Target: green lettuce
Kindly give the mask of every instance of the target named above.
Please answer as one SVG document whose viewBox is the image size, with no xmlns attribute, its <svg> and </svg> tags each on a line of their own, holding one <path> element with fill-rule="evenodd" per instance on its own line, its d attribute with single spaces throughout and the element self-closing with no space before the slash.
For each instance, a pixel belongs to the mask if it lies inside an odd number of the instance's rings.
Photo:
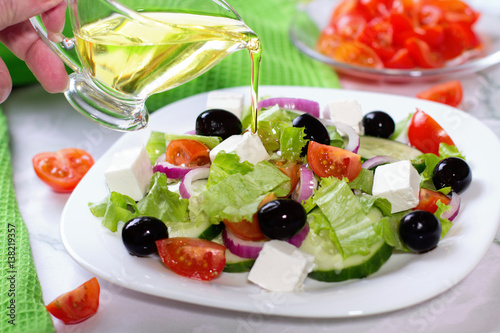
<svg viewBox="0 0 500 333">
<path fill-rule="evenodd" d="M 189 199 L 189 213 L 192 220 L 201 223 L 207 220 L 213 224 L 217 224 L 225 219 L 232 221 L 251 220 L 260 203 L 268 193 L 273 192 L 279 197 L 287 195 L 290 190 L 290 180 L 284 173 L 267 161 L 263 161 L 254 166 L 252 170 L 245 173 L 234 173 L 228 172 L 227 176 L 222 179 L 219 178 L 217 182 L 208 180 L 207 188 L 203 192 Z M 225 167 L 219 169 L 231 170 L 237 167 L 238 162 L 232 161 L 233 166 Z M 215 167 L 219 162 L 217 157 L 211 167 Z M 231 159 L 225 159 L 223 162 L 230 163 Z M 249 168 L 246 164 L 242 167 Z"/>
<path fill-rule="evenodd" d="M 167 187 L 167 177 L 162 173 L 155 173 L 152 178 L 150 190 L 146 196 L 137 203 L 130 197 L 116 192 L 111 192 L 111 194 L 100 202 L 94 203 L 89 203 L 89 207 L 93 215 L 97 217 L 103 217 L 101 224 L 113 232 L 117 232 L 117 226 L 120 221 L 126 223 L 131 219 L 138 216 L 151 216 L 159 219 L 168 225 L 170 222 L 184 222 L 189 221 L 188 206 L 188 200 L 180 197 L 177 193 L 170 191 Z"/>
<path fill-rule="evenodd" d="M 170 222 L 184 222 L 189 221 L 189 215 L 187 210 L 188 206 L 188 200 L 181 198 L 179 194 L 169 190 L 167 186 L 167 179 L 166 175 L 160 172 L 156 172 L 153 176 L 151 182 L 151 186 L 146 196 L 140 200 L 137 204 L 138 209 L 141 215 L 151 216 L 159 219 L 168 224 Z"/>
<path fill-rule="evenodd" d="M 103 218 L 101 222 L 103 226 L 107 228 L 111 231 L 116 232 L 119 221 L 126 222 L 139 215 L 139 211 L 135 201 L 128 196 L 115 192 L 111 192 L 109 196 L 108 196 L 100 202 L 94 203 L 89 203 L 89 207 L 91 212 L 94 216 Z"/>
<path fill-rule="evenodd" d="M 165 133 L 162 132 L 152 131 L 145 147 L 150 159 L 152 165 L 153 164 L 154 165 L 156 161 L 159 157 L 162 154 L 166 152 L 166 148 Z"/>
<path fill-rule="evenodd" d="M 375 197 L 371 200 L 365 199 L 361 201 L 358 196 L 354 195 L 350 187 L 346 182 L 333 177 L 322 179 L 319 188 L 315 193 L 312 199 L 319 209 L 312 209 L 308 216 L 309 224 L 316 234 L 328 232 L 331 241 L 338 249 L 344 258 L 356 254 L 365 255 L 370 253 L 370 247 L 381 240 L 381 236 L 374 232 L 373 226 L 382 216 L 380 210 L 376 208 L 375 203 L 379 201 Z M 314 217 L 309 219 L 309 215 Z"/>
</svg>

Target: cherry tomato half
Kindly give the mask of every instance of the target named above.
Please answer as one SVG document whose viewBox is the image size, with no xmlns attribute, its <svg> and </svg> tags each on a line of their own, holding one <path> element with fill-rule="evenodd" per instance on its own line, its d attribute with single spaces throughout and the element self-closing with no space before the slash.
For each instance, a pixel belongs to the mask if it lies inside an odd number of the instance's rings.
<svg viewBox="0 0 500 333">
<path fill-rule="evenodd" d="M 308 161 L 313 172 L 320 177 L 335 177 L 339 179 L 346 177 L 350 182 L 357 177 L 361 170 L 361 156 L 346 150 L 337 147 L 321 144 L 310 140 L 307 155 Z"/>
<path fill-rule="evenodd" d="M 417 206 L 412 210 L 424 210 L 434 214 L 438 210 L 437 202 L 440 201 L 444 204 L 448 205 L 451 199 L 445 195 L 439 192 L 435 191 L 429 189 L 421 188 L 419 192 L 419 202 Z"/>
<path fill-rule="evenodd" d="M 166 161 L 171 164 L 179 166 L 202 166 L 210 163 L 209 151 L 210 152 L 209 148 L 202 143 L 198 141 L 189 139 L 180 139 L 176 140 L 172 140 L 168 145 L 166 151 Z"/>
<path fill-rule="evenodd" d="M 439 156 L 439 144 L 443 142 L 449 145 L 455 145 L 443 128 L 431 117 L 423 111 L 418 109 L 412 116 L 408 130 L 408 136 L 410 144 L 424 153 L 432 153 Z"/>
<path fill-rule="evenodd" d="M 156 241 L 158 252 L 163 263 L 173 271 L 179 275 L 198 280 L 210 280 L 220 275 L 224 268 L 226 260 L 225 253 L 226 248 L 222 245 L 203 239 L 183 237 L 175 237 L 173 238 L 168 238 Z"/>
<path fill-rule="evenodd" d="M 256 212 L 253 216 L 252 222 L 244 220 L 237 222 L 231 222 L 227 220 L 223 221 L 224 225 L 235 235 L 239 238 L 245 240 L 254 241 L 258 241 L 266 239 L 266 236 L 261 232 Z M 262 207 L 265 203 L 278 199 L 274 193 L 270 193 L 265 197 L 259 205 L 258 208 Z"/>
<path fill-rule="evenodd" d="M 445 104 L 456 107 L 461 103 L 463 96 L 463 90 L 460 81 L 449 81 L 434 86 L 427 90 L 421 92 L 417 94 L 417 97 L 421 99 L 429 100 Z"/>
<path fill-rule="evenodd" d="M 67 148 L 54 152 L 46 152 L 38 154 L 33 157 L 32 162 L 35 172 L 39 178 L 56 192 L 71 192 L 76 186 L 94 163 L 92 156 L 87 152 L 81 149 L 73 148 Z"/>
<path fill-rule="evenodd" d="M 75 324 L 83 321 L 91 317 L 97 312 L 99 304 L 100 287 L 96 278 L 94 277 L 75 289 L 60 296 L 46 306 L 46 309 L 54 316 L 62 321 L 66 324 Z"/>
</svg>

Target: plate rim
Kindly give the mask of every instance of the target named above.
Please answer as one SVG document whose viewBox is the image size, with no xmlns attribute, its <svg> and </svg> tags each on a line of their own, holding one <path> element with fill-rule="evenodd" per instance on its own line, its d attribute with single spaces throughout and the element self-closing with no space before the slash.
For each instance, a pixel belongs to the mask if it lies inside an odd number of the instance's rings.
<svg viewBox="0 0 500 333">
<path fill-rule="evenodd" d="M 300 306 L 292 302 L 300 302 L 304 294 L 293 295 L 289 297 L 291 305 L 279 306 L 272 309 L 272 313 L 265 313 L 269 315 L 290 316 L 308 318 L 340 318 L 378 314 L 389 312 L 415 305 L 435 297 L 453 287 L 474 269 L 485 254 L 494 237 L 495 232 L 491 232 L 491 239 L 476 254 L 474 261 L 469 262 L 470 270 L 462 271 L 456 280 L 448 281 L 446 286 L 441 285 L 432 287 L 424 296 L 413 302 L 394 301 L 392 306 L 376 309 L 372 308 L 348 312 L 344 311 L 331 313 L 323 311 L 315 313 L 303 313 Z M 66 249 L 72 258 L 83 267 L 98 276 L 110 282 L 142 293 L 154 295 L 164 298 L 222 309 L 256 313 L 262 312 L 258 308 L 249 306 L 236 306 L 232 303 L 228 303 L 220 300 L 212 300 L 211 304 L 200 304 L 200 295 L 187 295 L 175 293 L 169 296 L 155 294 L 151 290 L 147 291 L 136 285 L 132 285 L 121 277 L 101 271 L 83 259 L 79 253 L 75 252 L 67 237 L 68 215 L 71 216 L 71 207 L 83 185 L 78 185 L 64 207 L 61 219 L 61 238 Z M 384 99 L 389 97 L 404 100 L 412 100 L 421 104 L 436 107 L 437 103 L 419 100 L 413 98 L 395 95 L 344 89 L 289 86 L 262 86 L 260 90 L 268 95 L 274 95 L 278 92 L 291 92 L 299 90 L 306 91 L 313 91 L 319 94 L 331 92 L 339 92 L 357 95 L 375 96 Z M 160 117 L 159 115 L 188 101 L 193 101 L 207 96 L 208 92 L 204 92 L 173 103 L 160 109 L 152 115 L 151 122 Z M 96 166 L 106 155 L 109 159 L 112 150 L 117 150 L 120 145 L 126 142 L 126 138 L 132 138 L 146 136 L 147 131 L 132 133 L 128 133 L 119 138 L 105 154 L 97 161 Z M 452 114 L 458 111 L 465 119 L 473 120 L 487 129 L 486 134 L 493 135 L 496 139 L 495 144 L 500 147 L 500 142 L 494 133 L 477 119 L 459 110 L 439 104 L 439 108 L 453 111 Z M 236 87 L 219 90 L 230 92 L 243 92 L 247 98 L 250 89 L 246 87 Z M 252 293 L 246 300 L 256 300 L 270 295 L 262 292 Z M 378 278 L 377 273 L 367 278 L 353 281 L 362 283 L 362 290 L 366 289 L 366 282 Z M 500 208 L 496 214 L 497 223 L 489 226 L 491 230 L 498 229 L 500 222 Z M 192 284 L 199 287 L 199 283 L 180 279 L 181 283 Z M 82 183 L 95 172 L 91 171 L 83 178 Z M 313 299 L 322 299 L 321 295 L 314 293 Z M 496 180 L 500 186 L 500 178 Z"/>
</svg>

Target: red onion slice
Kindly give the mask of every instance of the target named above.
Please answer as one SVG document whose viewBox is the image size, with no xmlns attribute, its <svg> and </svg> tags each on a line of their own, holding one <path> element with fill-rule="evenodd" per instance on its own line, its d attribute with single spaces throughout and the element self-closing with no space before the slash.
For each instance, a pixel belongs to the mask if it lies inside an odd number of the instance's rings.
<svg viewBox="0 0 500 333">
<path fill-rule="evenodd" d="M 392 157 L 383 155 L 379 155 L 374 157 L 367 160 L 362 164 L 362 168 L 367 169 L 371 169 L 379 165 L 389 163 L 397 162 L 398 160 Z"/>
<path fill-rule="evenodd" d="M 309 227 L 307 223 L 306 223 L 304 227 L 298 233 L 287 240 L 287 242 L 297 247 L 297 248 L 301 246 L 302 242 L 304 241 L 307 236 L 309 232 Z"/>
<path fill-rule="evenodd" d="M 460 210 L 461 200 L 460 196 L 456 193 L 452 191 L 451 200 L 448 205 L 449 207 L 450 205 L 450 209 L 442 214 L 442 218 L 445 218 L 451 221 L 453 221 L 458 214 L 459 210 Z"/>
<path fill-rule="evenodd" d="M 207 179 L 209 177 L 210 167 L 201 167 L 194 169 L 190 170 L 184 177 L 181 182 L 179 188 L 179 193 L 183 198 L 188 199 L 193 195 L 193 190 L 192 183 L 197 180 L 203 179 Z"/>
<path fill-rule="evenodd" d="M 223 236 L 223 242 L 227 249 L 232 253 L 240 257 L 250 259 L 256 259 L 263 247 L 266 241 L 253 241 L 243 240 L 239 238 L 226 228 L 224 228 L 222 236 Z"/>
<path fill-rule="evenodd" d="M 292 199 L 300 203 L 306 200 L 313 195 L 315 189 L 317 188 L 318 184 L 317 180 L 312 171 L 304 165 L 301 165 L 299 173 L 299 182 L 297 186 L 292 193 L 291 196 Z"/>
<path fill-rule="evenodd" d="M 343 148 L 356 154 L 358 150 L 360 145 L 360 138 L 358 133 L 350 126 L 344 123 L 338 122 L 334 122 L 333 125 L 347 136 L 348 142 L 345 148 Z"/>
<path fill-rule="evenodd" d="M 258 109 L 271 107 L 277 104 L 280 108 L 289 110 L 302 111 L 310 114 L 317 118 L 319 117 L 320 109 L 318 102 L 306 99 L 296 98 L 292 98 L 278 97 L 276 98 L 272 98 L 266 99 L 259 101 L 258 105 Z"/>
<path fill-rule="evenodd" d="M 180 179 L 184 177 L 188 172 L 196 168 L 201 168 L 199 167 L 186 167 L 173 165 L 167 162 L 166 161 L 166 155 L 162 154 L 157 160 L 153 168 L 153 172 L 161 172 L 166 174 L 167 178 L 174 179 Z"/>
</svg>

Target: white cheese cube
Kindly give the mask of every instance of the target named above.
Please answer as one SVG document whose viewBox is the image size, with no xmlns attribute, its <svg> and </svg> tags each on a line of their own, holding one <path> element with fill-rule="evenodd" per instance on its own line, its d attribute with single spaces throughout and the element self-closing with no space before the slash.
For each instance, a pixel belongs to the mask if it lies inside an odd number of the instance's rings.
<svg viewBox="0 0 500 333">
<path fill-rule="evenodd" d="M 210 151 L 210 158 L 212 162 L 220 151 L 222 151 L 229 153 L 235 152 L 240 158 L 240 162 L 247 161 L 255 165 L 259 162 L 270 159 L 270 157 L 258 135 L 250 132 L 246 132 L 241 135 L 234 135 L 229 137 Z"/>
<path fill-rule="evenodd" d="M 309 272 L 311 272 L 314 266 L 314 256 L 303 252 L 288 242 L 276 240 L 271 240 L 265 244 L 254 264 L 248 276 L 248 280 L 269 291 L 278 292 L 285 292 L 298 291 L 303 289 L 303 283 Z"/>
<path fill-rule="evenodd" d="M 137 147 L 118 152 L 113 155 L 111 162 L 105 172 L 105 177 L 110 191 L 114 191 L 128 196 L 137 201 L 143 198 L 149 188 L 151 179 L 153 174 L 151 162 L 144 146 Z"/>
<path fill-rule="evenodd" d="M 354 128 L 357 133 L 361 133 L 362 110 L 361 106 L 357 101 L 353 100 L 343 100 L 341 101 L 336 101 L 328 103 L 323 113 L 323 116 L 328 119 L 338 122 L 344 123 Z"/>
<path fill-rule="evenodd" d="M 391 213 L 394 213 L 410 209 L 416 207 L 419 201 L 419 194 L 420 176 L 409 160 L 405 160 L 383 165 L 376 168 L 373 182 L 372 195 L 379 196 L 386 198 L 391 203 L 392 207 Z"/>
<path fill-rule="evenodd" d="M 207 99 L 207 103 L 206 105 L 207 109 L 223 109 L 234 113 L 240 120 L 243 110 L 244 95 L 240 93 L 231 93 L 216 91 L 209 93 Z"/>
</svg>

